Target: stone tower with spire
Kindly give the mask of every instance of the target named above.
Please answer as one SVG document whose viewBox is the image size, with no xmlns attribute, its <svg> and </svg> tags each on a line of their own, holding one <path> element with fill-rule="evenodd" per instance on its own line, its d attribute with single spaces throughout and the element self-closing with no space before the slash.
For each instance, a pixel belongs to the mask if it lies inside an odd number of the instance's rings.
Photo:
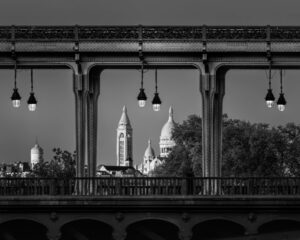
<svg viewBox="0 0 300 240">
<path fill-rule="evenodd" d="M 174 140 L 172 138 L 172 131 L 175 126 L 175 123 L 173 119 L 173 109 L 171 106 L 169 109 L 169 115 L 168 120 L 164 125 L 161 131 L 159 146 L 160 144 L 160 157 L 165 158 L 168 156 L 172 149 L 176 144 Z"/>
<path fill-rule="evenodd" d="M 124 105 L 121 117 L 118 125 L 117 132 L 117 150 L 116 148 L 117 156 L 117 166 L 131 166 L 133 165 L 132 154 L 132 129 L 127 113 L 126 105 L 125 107 Z"/>
</svg>

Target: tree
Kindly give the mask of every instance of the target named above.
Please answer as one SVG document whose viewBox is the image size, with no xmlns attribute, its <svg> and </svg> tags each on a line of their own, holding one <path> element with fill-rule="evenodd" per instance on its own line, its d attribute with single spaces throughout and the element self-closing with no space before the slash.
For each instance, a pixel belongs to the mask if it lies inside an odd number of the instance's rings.
<svg viewBox="0 0 300 240">
<path fill-rule="evenodd" d="M 281 159 L 281 166 L 284 170 L 284 174 L 290 176 L 295 176 L 299 177 L 300 175 L 300 126 L 293 123 L 289 123 L 284 126 L 279 126 L 278 129 L 282 139 L 278 144 L 281 148 L 280 147 L 280 152 L 278 153 Z"/>
<path fill-rule="evenodd" d="M 191 159 L 189 156 L 189 153 L 186 148 L 182 145 L 179 145 L 175 146 L 170 154 L 163 164 L 155 168 L 155 169 L 152 175 L 157 176 L 165 176 L 184 177 L 190 177 L 194 175 L 192 166 Z"/>
<path fill-rule="evenodd" d="M 54 162 L 58 163 L 61 167 L 61 177 L 67 177 L 65 178 L 75 177 L 75 165 L 76 161 L 75 160 L 76 156 L 76 152 L 75 152 L 72 154 L 69 152 L 65 150 L 66 151 L 63 151 L 59 148 L 54 148 L 53 151 L 55 154 L 51 162 Z"/>
<path fill-rule="evenodd" d="M 271 127 L 267 124 L 261 123 L 250 124 L 252 123 L 235 119 L 229 119 L 227 115 L 223 115 L 223 123 L 222 176 L 236 176 L 247 177 L 252 176 L 256 177 L 263 176 L 267 177 L 276 176 L 300 176 L 300 126 L 292 123 L 277 127 Z M 158 175 L 181 176 L 187 173 L 196 176 L 201 176 L 202 138 L 202 123 L 201 118 L 195 115 L 191 115 L 181 124 L 176 125 L 172 135 L 176 145 L 165 161 L 154 173 Z"/>
<path fill-rule="evenodd" d="M 71 153 L 67 151 L 63 151 L 59 148 L 55 148 L 53 149 L 54 155 L 50 162 L 44 162 L 38 163 L 34 166 L 33 170 L 33 174 L 38 177 L 43 177 L 62 178 L 70 178 L 75 177 L 75 159 L 76 153 L 71 154 Z"/>
<path fill-rule="evenodd" d="M 242 171 L 244 173 L 248 171 L 247 167 L 249 160 L 248 158 L 250 154 L 250 149 L 249 142 L 251 130 L 251 123 L 237 120 L 228 119 L 227 114 L 223 118 L 223 147 L 222 151 L 223 157 L 223 162 L 222 171 L 225 176 L 241 175 Z"/>
<path fill-rule="evenodd" d="M 202 162 L 202 120 L 199 116 L 195 115 L 191 115 L 181 124 L 177 124 L 173 130 L 172 135 L 173 139 L 175 140 L 176 146 L 184 146 L 185 150 L 188 154 L 189 161 L 192 165 L 193 175 L 198 176 L 202 176 L 201 160 Z M 169 156 L 169 158 L 173 159 L 174 155 L 173 151 L 179 151 L 175 147 Z M 177 160 L 180 161 L 180 159 Z"/>
</svg>

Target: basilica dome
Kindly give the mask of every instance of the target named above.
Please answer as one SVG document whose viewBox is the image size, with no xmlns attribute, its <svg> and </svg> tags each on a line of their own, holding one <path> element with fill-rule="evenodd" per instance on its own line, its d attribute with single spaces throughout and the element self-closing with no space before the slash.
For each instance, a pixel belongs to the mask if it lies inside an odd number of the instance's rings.
<svg viewBox="0 0 300 240">
<path fill-rule="evenodd" d="M 144 155 L 144 159 L 153 159 L 155 157 L 155 153 L 154 150 L 151 145 L 151 140 L 149 138 L 148 142 L 148 145 L 146 150 L 145 151 Z"/>
<path fill-rule="evenodd" d="M 161 131 L 159 146 L 160 144 L 160 157 L 164 158 L 168 156 L 172 149 L 176 144 L 174 140 L 172 138 L 172 132 L 176 124 L 173 119 L 173 111 L 172 107 L 170 107 L 169 112 L 169 116 L 168 120 L 164 125 Z"/>
<path fill-rule="evenodd" d="M 172 131 L 175 126 L 175 123 L 173 119 L 173 111 L 172 107 L 170 107 L 169 112 L 169 116 L 168 120 L 164 125 L 161 131 L 160 140 L 171 140 L 172 138 Z"/>
</svg>

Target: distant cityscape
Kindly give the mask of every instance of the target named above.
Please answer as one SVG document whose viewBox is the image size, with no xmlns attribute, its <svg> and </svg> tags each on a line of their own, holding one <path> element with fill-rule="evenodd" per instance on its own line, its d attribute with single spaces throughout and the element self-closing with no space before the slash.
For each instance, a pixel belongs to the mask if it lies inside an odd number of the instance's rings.
<svg viewBox="0 0 300 240">
<path fill-rule="evenodd" d="M 1 163 L 0 166 L 0 177 L 26 177 L 31 174 L 31 173 L 33 169 L 36 164 L 44 161 L 43 155 L 44 151 L 43 150 L 39 145 L 37 141 L 36 142 L 34 146 L 31 150 L 30 153 L 31 155 L 30 162 L 20 162 L 22 161 L 11 163 L 12 164 L 5 163 Z"/>
<path fill-rule="evenodd" d="M 168 156 L 175 144 L 174 140 L 172 138 L 172 131 L 176 123 L 173 118 L 173 108 L 169 107 L 169 114 L 167 122 L 162 126 L 159 144 L 160 151 L 157 155 L 151 145 L 151 139 L 149 139 L 143 158 L 141 163 L 133 166 L 132 148 L 133 136 L 133 129 L 131 125 L 126 106 L 124 105 L 117 129 L 116 148 L 116 165 L 104 165 L 102 164 L 97 166 L 97 176 L 149 176 L 155 168 L 162 164 Z M 15 162 L 10 164 L 6 163 L 0 163 L 0 177 L 26 177 L 31 176 L 35 165 L 44 162 L 44 158 L 43 156 L 44 152 L 43 148 L 39 145 L 37 140 L 30 152 L 30 162 Z"/>
</svg>

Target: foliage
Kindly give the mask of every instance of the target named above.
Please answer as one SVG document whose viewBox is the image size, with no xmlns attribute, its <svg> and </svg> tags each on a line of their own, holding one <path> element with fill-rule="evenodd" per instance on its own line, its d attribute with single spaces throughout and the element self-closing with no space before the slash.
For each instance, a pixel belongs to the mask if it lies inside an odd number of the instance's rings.
<svg viewBox="0 0 300 240">
<path fill-rule="evenodd" d="M 253 123 L 235 119 L 229 119 L 227 115 L 223 115 L 223 131 L 222 172 L 223 176 L 300 176 L 300 126 L 293 123 L 289 123 L 284 126 L 271 127 L 267 124 L 261 123 Z M 177 124 L 173 130 L 173 138 L 176 143 L 176 145 L 163 164 L 155 170 L 154 175 L 183 176 L 201 176 L 202 142 L 202 123 L 201 118 L 195 115 L 191 115 L 181 124 Z"/>
<path fill-rule="evenodd" d="M 40 177 L 45 177 L 64 178 L 70 178 L 75 177 L 75 159 L 76 153 L 71 154 L 71 153 L 67 151 L 63 151 L 59 148 L 55 148 L 53 149 L 54 155 L 50 162 L 44 162 L 38 163 L 34 166 L 33 173 L 35 176 Z"/>
<path fill-rule="evenodd" d="M 186 148 L 182 145 L 178 145 L 174 147 L 174 148 L 167 159 L 165 160 L 163 164 L 155 168 L 154 173 L 151 175 L 158 176 L 165 175 L 177 177 L 192 176 L 193 176 L 193 172 L 191 160 L 189 156 L 189 153 Z"/>
<path fill-rule="evenodd" d="M 201 118 L 195 115 L 191 115 L 181 124 L 177 124 L 173 130 L 172 135 L 176 145 L 162 165 L 156 168 L 153 175 L 160 176 L 201 176 L 201 164 L 202 140 L 202 125 Z"/>
<path fill-rule="evenodd" d="M 238 120 L 224 119 L 223 136 L 223 175 L 226 176 L 282 176 L 282 172 L 279 165 L 278 153 L 282 145 L 284 145 L 283 140 L 278 132 L 276 128 L 271 128 L 266 124 L 251 124 L 248 122 Z"/>
</svg>

